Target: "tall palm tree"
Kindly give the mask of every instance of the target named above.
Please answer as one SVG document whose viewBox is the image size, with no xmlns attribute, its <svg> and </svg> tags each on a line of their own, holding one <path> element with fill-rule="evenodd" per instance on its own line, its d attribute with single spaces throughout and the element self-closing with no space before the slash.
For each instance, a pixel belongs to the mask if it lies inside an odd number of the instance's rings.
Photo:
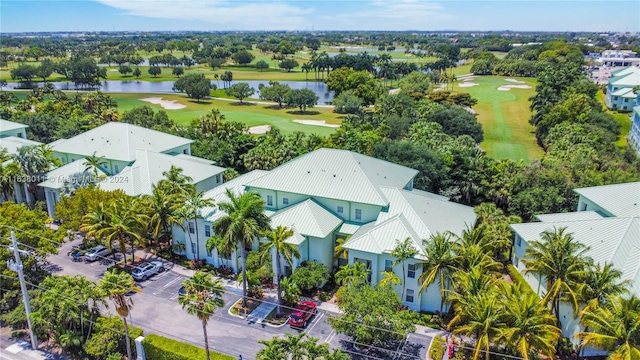
<svg viewBox="0 0 640 360">
<path fill-rule="evenodd" d="M 427 259 L 423 266 L 423 271 L 418 279 L 422 284 L 420 288 L 421 292 L 426 290 L 437 278 L 441 291 L 440 313 L 442 313 L 445 299 L 445 291 L 447 287 L 451 276 L 457 269 L 456 267 L 459 261 L 458 257 L 453 250 L 455 245 L 451 239 L 451 233 L 438 233 L 433 235 L 427 240 L 423 240 L 423 243 Z"/>
<path fill-rule="evenodd" d="M 260 196 L 260 195 L 254 192 L 248 192 L 237 195 L 233 193 L 230 189 L 226 189 L 226 193 L 228 200 L 218 204 L 218 208 L 227 215 L 216 220 L 213 226 L 215 233 L 222 237 L 229 243 L 235 243 L 239 245 L 242 266 L 243 288 L 243 307 L 246 307 L 247 282 L 246 269 L 246 247 L 251 245 L 254 239 L 269 228 L 270 220 L 264 212 L 265 203 Z"/>
<path fill-rule="evenodd" d="M 503 283 L 505 290 L 501 303 L 502 311 L 505 320 L 505 326 L 499 329 L 497 335 L 498 341 L 504 343 L 506 346 L 517 350 L 519 355 L 525 360 L 537 358 L 536 354 L 541 353 L 552 359 L 555 352 L 555 343 L 562 336 L 559 328 L 555 326 L 556 319 L 550 312 L 549 308 L 544 305 L 537 294 L 522 290 L 522 284 L 513 284 Z"/>
<path fill-rule="evenodd" d="M 14 182 L 17 176 L 20 175 L 20 168 L 18 164 L 14 162 L 10 162 L 4 165 L 0 160 L 0 187 L 4 201 L 8 201 L 10 196 L 14 191 Z"/>
<path fill-rule="evenodd" d="M 281 293 L 281 256 L 291 267 L 292 265 L 293 257 L 300 258 L 300 253 L 296 245 L 287 242 L 286 240 L 295 234 L 292 230 L 282 226 L 278 226 L 277 228 L 266 232 L 266 240 L 263 244 L 261 257 L 264 262 L 268 258 L 272 250 L 275 252 L 277 286 L 277 301 L 278 299 L 277 315 L 281 316 L 281 306 L 282 302 Z"/>
<path fill-rule="evenodd" d="M 336 244 L 334 248 L 334 260 L 338 260 L 338 266 L 340 262 L 342 260 L 348 260 L 348 249 L 344 248 L 344 244 L 348 241 L 351 235 L 347 235 L 346 237 L 341 237 L 336 240 Z"/>
<path fill-rule="evenodd" d="M 136 287 L 133 279 L 130 274 L 123 272 L 107 271 L 99 283 L 99 287 L 113 302 L 116 308 L 117 313 L 122 319 L 124 327 L 127 353 L 127 359 L 133 359 L 131 349 L 129 330 L 127 322 L 127 317 L 133 308 L 133 301 L 129 298 L 125 296 L 129 291 L 140 292 L 140 288 Z"/>
<path fill-rule="evenodd" d="M 159 186 L 165 186 L 171 188 L 176 192 L 181 193 L 189 192 L 193 186 L 192 183 L 193 179 L 188 176 L 183 174 L 183 169 L 172 165 L 168 171 L 165 171 L 161 174 L 166 178 L 159 182 Z"/>
<path fill-rule="evenodd" d="M 142 196 L 144 207 L 149 217 L 148 225 L 151 230 L 152 236 L 159 244 L 160 239 L 169 237 L 171 233 L 171 225 L 176 224 L 180 224 L 180 219 L 178 215 L 182 203 L 179 194 L 173 193 L 166 187 L 153 184 L 151 194 Z"/>
<path fill-rule="evenodd" d="M 348 287 L 355 286 L 359 286 L 367 282 L 370 271 L 363 262 L 356 262 L 354 263 L 341 266 L 335 275 L 335 280 L 337 284 Z"/>
<path fill-rule="evenodd" d="M 29 205 L 34 205 L 37 195 L 37 189 L 36 185 L 43 180 L 43 176 L 55 166 L 58 164 L 57 159 L 53 158 L 53 151 L 49 146 L 42 144 L 44 145 L 32 146 L 23 146 L 18 149 L 18 153 L 13 156 L 14 161 L 19 165 L 22 175 L 25 175 L 28 180 L 26 184 L 27 190 L 32 196 L 32 203 Z"/>
<path fill-rule="evenodd" d="M 196 272 L 192 277 L 185 280 L 182 284 L 186 292 L 178 297 L 178 302 L 187 313 L 194 315 L 201 321 L 204 337 L 207 360 L 210 359 L 209 345 L 206 326 L 209 320 L 214 313 L 216 309 L 224 307 L 224 303 L 222 296 L 224 293 L 224 287 L 220 279 L 214 280 L 211 275 L 203 272 Z"/>
<path fill-rule="evenodd" d="M 234 251 L 236 251 L 237 245 L 235 242 L 226 242 L 224 238 L 215 235 L 207 239 L 206 245 L 205 245 L 207 252 L 211 253 L 215 250 L 220 258 L 221 257 L 227 260 L 227 266 L 229 266 L 228 262 L 231 258 Z"/>
<path fill-rule="evenodd" d="M 403 265 L 402 266 L 402 288 L 401 299 L 404 299 L 404 295 L 406 284 L 405 261 L 413 257 L 418 254 L 418 250 L 414 247 L 413 242 L 408 236 L 404 241 L 396 240 L 396 244 L 395 248 L 391 251 L 390 255 L 397 259 L 392 263 L 392 268 L 399 264 Z"/>
<path fill-rule="evenodd" d="M 543 299 L 545 304 L 551 304 L 554 313 L 559 322 L 560 302 L 566 299 L 577 313 L 580 297 L 578 292 L 581 282 L 581 277 L 588 262 L 588 258 L 584 255 L 588 248 L 582 244 L 575 241 L 572 235 L 566 232 L 566 228 L 554 228 L 554 231 L 544 231 L 541 235 L 541 241 L 531 241 L 523 260 L 528 272 L 544 277 L 547 292 Z"/>
<path fill-rule="evenodd" d="M 93 170 L 93 173 L 96 178 L 98 175 L 98 169 L 102 166 L 106 164 L 107 164 L 107 162 L 105 158 L 101 156 L 96 156 L 96 152 L 94 151 L 92 155 L 85 157 L 85 160 L 83 164 L 85 167 L 84 172 L 88 172 L 89 170 Z"/>
<path fill-rule="evenodd" d="M 593 310 L 586 311 L 582 314 L 581 321 L 583 325 L 592 330 L 579 333 L 577 335 L 582 341 L 582 346 L 586 346 L 590 345 L 610 351 L 608 358 L 612 360 L 635 360 L 640 359 L 640 300 L 635 295 L 628 297 L 617 296 L 608 298 L 606 304 Z"/>
<path fill-rule="evenodd" d="M 200 258 L 200 247 L 198 227 L 198 219 L 202 218 L 200 212 L 202 208 L 214 206 L 214 200 L 205 197 L 205 191 L 196 192 L 195 188 L 191 187 L 189 192 L 185 193 L 183 198 L 184 202 L 182 207 L 179 212 L 179 216 L 187 223 L 193 220 L 196 239 L 196 250 L 194 254 L 198 261 Z M 187 234 L 191 240 L 191 230 L 187 224 Z"/>
<path fill-rule="evenodd" d="M 132 256 L 134 249 L 134 243 L 142 240 L 141 234 L 148 217 L 142 213 L 136 200 L 132 201 L 124 198 L 119 198 L 109 206 L 105 207 L 101 202 L 98 207 L 92 209 L 83 217 L 80 230 L 84 232 L 89 236 L 94 236 L 97 240 L 104 239 L 107 246 L 111 247 L 114 242 L 117 242 L 121 252 L 125 258 L 126 263 L 126 244 L 130 242 L 131 246 Z"/>
</svg>

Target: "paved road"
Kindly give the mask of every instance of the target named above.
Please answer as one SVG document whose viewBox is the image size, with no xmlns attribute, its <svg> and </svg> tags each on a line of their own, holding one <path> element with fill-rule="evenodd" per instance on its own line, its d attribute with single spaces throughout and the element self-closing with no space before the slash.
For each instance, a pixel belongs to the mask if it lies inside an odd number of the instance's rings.
<svg viewBox="0 0 640 360">
<path fill-rule="evenodd" d="M 0 359 L 7 360 L 68 360 L 64 357 L 41 350 L 33 351 L 29 342 L 21 341 L 17 341 L 0 335 Z"/>
<path fill-rule="evenodd" d="M 229 314 L 228 310 L 241 296 L 241 291 L 234 286 L 235 282 L 227 281 L 227 290 L 223 296 L 225 307 L 217 310 L 208 323 L 207 327 L 210 349 L 235 356 L 242 355 L 245 360 L 255 359 L 256 353 L 264 347 L 257 341 L 270 339 L 288 332 L 297 333 L 304 331 L 323 342 L 328 342 L 331 348 L 340 348 L 353 353 L 353 358 L 371 360 L 374 355 L 384 359 L 413 360 L 426 358 L 426 352 L 431 338 L 423 334 L 413 334 L 404 342 L 397 344 L 394 351 L 370 351 L 357 356 L 359 349 L 354 349 L 352 341 L 346 337 L 336 334 L 326 320 L 335 313 L 321 311 L 314 317 L 305 330 L 292 329 L 288 326 L 276 328 L 263 324 L 249 321 Z M 134 306 L 131 317 L 134 326 L 143 328 L 147 334 L 154 333 L 204 347 L 204 342 L 201 323 L 197 318 L 186 313 L 177 302 L 178 292 L 182 282 L 192 271 L 165 261 L 165 271 L 138 283 L 143 292 L 132 295 Z M 100 261 L 90 263 L 74 262 L 67 254 L 72 245 L 79 241 L 62 244 L 58 255 L 49 257 L 51 264 L 49 270 L 56 275 L 73 275 L 82 274 L 93 280 L 99 280 L 103 275 L 108 265 Z M 116 314 L 112 303 L 108 301 L 110 314 Z M 150 256 L 142 251 L 136 251 L 136 256 Z"/>
</svg>

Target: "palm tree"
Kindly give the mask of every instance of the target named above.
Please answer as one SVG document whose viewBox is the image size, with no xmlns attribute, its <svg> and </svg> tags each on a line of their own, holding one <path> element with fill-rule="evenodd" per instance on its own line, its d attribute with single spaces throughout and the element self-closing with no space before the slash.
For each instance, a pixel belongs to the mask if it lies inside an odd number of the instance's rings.
<svg viewBox="0 0 640 360">
<path fill-rule="evenodd" d="M 348 287 L 355 286 L 359 286 L 366 283 L 368 279 L 370 271 L 363 262 L 357 262 L 341 266 L 335 275 L 335 280 L 337 284 Z"/>
<path fill-rule="evenodd" d="M 498 341 L 503 342 L 507 347 L 516 349 L 523 360 L 528 360 L 537 358 L 536 354 L 541 353 L 552 359 L 555 352 L 554 344 L 561 338 L 561 330 L 555 326 L 556 319 L 550 312 L 549 308 L 544 305 L 537 294 L 522 290 L 522 284 L 509 284 L 504 282 L 505 292 L 501 305 L 505 322 L 505 326 L 499 330 L 497 335 Z"/>
<path fill-rule="evenodd" d="M 216 309 L 224 307 L 224 303 L 222 297 L 224 293 L 224 287 L 221 280 L 212 278 L 209 274 L 202 272 L 197 272 L 190 278 L 185 280 L 182 284 L 186 292 L 178 297 L 178 302 L 187 313 L 194 315 L 201 321 L 203 330 L 207 360 L 210 360 L 209 346 L 206 326 L 209 320 L 214 313 Z"/>
<path fill-rule="evenodd" d="M 588 259 L 583 254 L 589 249 L 584 245 L 575 241 L 572 235 L 565 232 L 567 228 L 554 228 L 554 231 L 544 231 L 541 235 L 541 241 L 531 241 L 523 262 L 527 268 L 526 272 L 536 274 L 544 278 L 547 292 L 543 299 L 545 304 L 551 303 L 553 311 L 560 325 L 560 302 L 566 298 L 576 312 L 578 309 L 580 296 L 578 292 L 581 281 L 581 277 L 587 264 Z"/>
<path fill-rule="evenodd" d="M 20 168 L 18 164 L 14 162 L 10 162 L 6 164 L 3 164 L 3 161 L 0 161 L 0 187 L 4 201 L 8 201 L 10 194 L 12 194 L 14 190 L 14 182 L 16 178 L 20 173 Z"/>
<path fill-rule="evenodd" d="M 201 116 L 201 124 L 202 132 L 205 133 L 209 132 L 215 135 L 217 134 L 219 125 L 220 122 L 226 119 L 225 115 L 221 114 L 220 109 L 214 108 L 204 115 Z"/>
<path fill-rule="evenodd" d="M 586 346 L 590 345 L 610 351 L 608 358 L 612 360 L 635 360 L 640 359 L 640 300 L 635 295 L 628 297 L 617 296 L 608 298 L 605 304 L 593 310 L 583 312 L 581 319 L 582 324 L 592 330 L 579 333 L 577 335 L 582 341 L 582 346 Z"/>
<path fill-rule="evenodd" d="M 200 211 L 202 208 L 214 206 L 214 200 L 205 197 L 205 191 L 196 192 L 194 187 L 191 187 L 189 192 L 184 195 L 184 202 L 183 206 L 180 210 L 178 216 L 188 223 L 193 219 L 194 230 L 196 237 L 196 250 L 194 253 L 196 260 L 200 260 L 200 246 L 197 220 L 201 218 Z M 187 234 L 191 240 L 191 230 L 188 224 L 187 226 Z"/>
<path fill-rule="evenodd" d="M 89 170 L 93 169 L 93 173 L 96 178 L 98 175 L 98 169 L 104 165 L 108 163 L 107 162 L 105 158 L 101 156 L 96 156 L 96 152 L 94 151 L 92 155 L 85 157 L 85 160 L 83 164 L 85 167 L 84 172 L 88 172 Z"/>
<path fill-rule="evenodd" d="M 159 243 L 161 239 L 169 237 L 171 233 L 171 225 L 176 224 L 180 224 L 180 219 L 178 215 L 182 200 L 179 195 L 175 193 L 171 193 L 167 187 L 153 184 L 152 193 L 148 195 L 143 195 L 144 207 L 149 218 L 148 226 L 151 229 L 152 237 Z"/>
<path fill-rule="evenodd" d="M 402 279 L 401 279 L 396 275 L 394 271 L 383 271 L 382 273 L 382 277 L 380 281 L 380 286 L 389 286 L 389 287 L 401 284 L 403 283 Z M 404 290 L 403 292 L 403 297 L 404 295 Z"/>
<path fill-rule="evenodd" d="M 227 265 L 224 266 L 229 266 L 228 262 L 230 259 L 233 253 L 236 249 L 237 245 L 234 241 L 229 243 L 225 241 L 225 239 L 219 236 L 215 235 L 207 239 L 206 245 L 205 245 L 207 252 L 211 253 L 215 250 L 217 252 L 218 256 L 223 258 L 227 260 Z"/>
<path fill-rule="evenodd" d="M 21 172 L 29 180 L 26 184 L 28 192 L 32 194 L 32 206 L 35 202 L 37 195 L 37 189 L 36 185 L 43 180 L 43 176 L 54 167 L 59 162 L 53 158 L 53 151 L 49 146 L 42 144 L 44 145 L 32 146 L 23 146 L 18 149 L 18 153 L 13 156 L 14 161 L 19 165 Z"/>
<path fill-rule="evenodd" d="M 406 277 L 405 268 L 405 261 L 413 257 L 418 254 L 418 250 L 414 247 L 413 242 L 411 238 L 407 237 L 404 241 L 396 240 L 396 244 L 395 248 L 391 251 L 390 255 L 397 259 L 392 263 L 392 267 L 395 267 L 399 262 L 402 266 L 402 288 L 401 299 L 404 299 L 405 285 L 405 275 Z"/>
<path fill-rule="evenodd" d="M 240 195 L 234 194 L 230 189 L 226 189 L 226 193 L 228 200 L 218 204 L 218 209 L 228 215 L 218 218 L 213 225 L 215 233 L 224 238 L 227 243 L 235 243 L 239 245 L 242 266 L 243 288 L 243 307 L 246 307 L 247 282 L 246 269 L 246 247 L 252 244 L 254 238 L 268 229 L 270 220 L 264 212 L 265 203 L 260 196 L 260 195 L 254 192 L 247 192 Z"/>
<path fill-rule="evenodd" d="M 275 229 L 269 231 L 265 234 L 267 239 L 263 244 L 261 257 L 263 262 L 267 260 L 272 250 L 275 252 L 277 287 L 277 298 L 278 300 L 277 315 L 281 317 L 281 306 L 282 302 L 281 293 L 281 256 L 291 267 L 293 258 L 300 258 L 300 253 L 296 245 L 287 242 L 287 239 L 294 235 L 294 231 L 283 226 L 279 226 Z"/>
<path fill-rule="evenodd" d="M 183 169 L 172 165 L 169 171 L 166 171 L 161 174 L 166 178 L 159 182 L 159 186 L 165 186 L 171 188 L 176 192 L 181 193 L 189 192 L 193 186 L 192 183 L 193 179 L 190 177 L 183 174 Z"/>
<path fill-rule="evenodd" d="M 119 198 L 109 206 L 105 208 L 104 203 L 100 203 L 97 208 L 93 208 L 83 217 L 80 230 L 84 232 L 89 236 L 93 236 L 98 240 L 103 239 L 108 247 L 112 246 L 113 242 L 117 242 L 126 262 L 126 244 L 130 242 L 131 246 L 132 256 L 134 249 L 134 242 L 140 242 L 142 239 L 141 235 L 142 229 L 147 221 L 147 216 L 142 213 L 139 208 L 138 202 L 123 198 Z"/>
<path fill-rule="evenodd" d="M 498 297 L 495 291 L 490 291 L 470 295 L 464 298 L 464 302 L 454 304 L 455 315 L 448 325 L 448 329 L 453 329 L 453 333 L 458 335 L 475 336 L 476 342 L 473 360 L 477 360 L 481 351 L 485 351 L 485 359 L 489 360 L 490 356 L 490 346 L 497 338 L 500 331 L 504 326 L 501 320 L 501 309 L 498 305 Z"/>
<path fill-rule="evenodd" d="M 127 317 L 133 308 L 133 301 L 129 298 L 125 296 L 129 291 L 140 292 L 140 288 L 136 287 L 133 279 L 130 274 L 123 272 L 107 271 L 99 282 L 99 286 L 114 303 L 117 313 L 122 319 L 124 326 L 126 342 L 127 356 L 128 359 L 133 359 L 131 349 L 129 330 L 127 322 Z"/>
<path fill-rule="evenodd" d="M 334 248 L 334 260 L 338 260 L 338 265 L 341 260 L 348 260 L 348 249 L 344 247 L 344 244 L 348 241 L 351 236 L 352 235 L 348 235 L 345 237 L 343 237 L 336 239 L 336 244 Z"/>
<path fill-rule="evenodd" d="M 444 304 L 445 294 L 445 290 L 452 274 L 457 270 L 456 267 L 458 263 L 458 257 L 453 250 L 455 244 L 451 240 L 451 233 L 437 233 L 428 240 L 423 240 L 423 243 L 427 260 L 423 265 L 423 271 L 418 279 L 422 284 L 420 288 L 421 292 L 426 290 L 437 278 L 439 283 L 441 291 L 441 296 L 440 313 L 442 313 Z"/>
</svg>

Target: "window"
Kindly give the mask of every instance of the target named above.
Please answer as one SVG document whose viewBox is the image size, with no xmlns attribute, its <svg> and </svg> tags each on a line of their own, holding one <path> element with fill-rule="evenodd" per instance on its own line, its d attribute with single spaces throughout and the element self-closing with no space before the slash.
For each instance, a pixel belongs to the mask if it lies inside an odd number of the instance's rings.
<svg viewBox="0 0 640 360">
<path fill-rule="evenodd" d="M 189 222 L 188 225 L 189 233 L 194 234 L 195 232 L 195 224 L 191 222 Z"/>
<path fill-rule="evenodd" d="M 119 168 L 118 165 L 114 165 L 115 173 L 118 173 L 119 172 Z"/>
<path fill-rule="evenodd" d="M 385 271 L 387 272 L 391 272 L 392 270 L 392 260 L 385 260 Z"/>
<path fill-rule="evenodd" d="M 517 268 L 519 263 L 519 259 L 518 257 L 514 255 L 514 259 L 513 263 L 514 267 L 516 267 Z"/>
<path fill-rule="evenodd" d="M 209 225 L 204 225 L 205 236 L 207 237 L 211 237 L 211 226 Z"/>
<path fill-rule="evenodd" d="M 271 195 L 267 195 L 267 206 L 273 206 L 273 197 Z"/>
<path fill-rule="evenodd" d="M 187 149 L 183 149 L 183 154 L 188 154 L 188 153 Z"/>
<path fill-rule="evenodd" d="M 417 266 L 416 264 L 409 264 L 408 266 L 408 270 L 407 277 L 410 278 L 415 278 L 416 274 L 416 270 Z"/>
<path fill-rule="evenodd" d="M 285 198 L 282 199 L 283 205 L 288 205 L 289 203 L 289 199 L 285 197 Z"/>
<path fill-rule="evenodd" d="M 337 206 L 337 213 L 339 214 L 343 214 L 344 212 L 344 207 L 342 206 Z"/>
<path fill-rule="evenodd" d="M 360 209 L 355 209 L 355 220 L 362 220 L 362 210 Z"/>
<path fill-rule="evenodd" d="M 516 235 L 516 243 L 519 248 L 521 245 L 521 240 L 520 236 Z"/>
<path fill-rule="evenodd" d="M 407 289 L 406 292 L 406 299 L 405 297 L 406 302 L 410 302 L 413 303 L 414 301 L 414 290 L 412 289 Z"/>
</svg>

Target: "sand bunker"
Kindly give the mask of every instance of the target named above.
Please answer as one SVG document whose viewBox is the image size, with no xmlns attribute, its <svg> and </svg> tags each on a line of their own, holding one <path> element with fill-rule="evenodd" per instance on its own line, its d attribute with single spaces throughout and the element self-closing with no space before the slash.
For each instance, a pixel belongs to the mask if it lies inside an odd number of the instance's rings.
<svg viewBox="0 0 640 360">
<path fill-rule="evenodd" d="M 513 88 L 524 89 L 528 89 L 532 87 L 528 85 L 504 85 L 499 87 L 498 86 L 497 90 L 502 91 L 509 91 Z"/>
<path fill-rule="evenodd" d="M 269 125 L 261 125 L 257 126 L 254 126 L 249 128 L 249 133 L 252 134 L 263 134 L 268 132 L 271 130 L 271 126 Z"/>
<path fill-rule="evenodd" d="M 505 78 L 507 79 L 503 79 L 506 81 L 516 83 L 524 84 L 525 82 L 526 81 L 521 81 L 516 79 L 510 78 Z"/>
<path fill-rule="evenodd" d="M 461 87 L 470 87 L 480 85 L 477 83 L 472 82 L 464 81 L 466 82 L 459 83 L 458 86 Z"/>
<path fill-rule="evenodd" d="M 177 100 L 164 100 L 160 97 L 151 97 L 149 98 L 139 99 L 142 101 L 148 102 L 154 104 L 159 105 L 163 108 L 169 110 L 176 110 L 185 108 L 187 106 L 177 103 Z"/>
<path fill-rule="evenodd" d="M 294 122 L 306 125 L 324 126 L 326 127 L 337 128 L 341 126 L 338 124 L 327 124 L 325 120 L 302 120 L 296 119 L 292 121 Z"/>
<path fill-rule="evenodd" d="M 391 89 L 389 90 L 389 94 L 395 94 L 401 91 L 401 89 L 399 88 L 394 88 L 396 89 Z"/>
</svg>

